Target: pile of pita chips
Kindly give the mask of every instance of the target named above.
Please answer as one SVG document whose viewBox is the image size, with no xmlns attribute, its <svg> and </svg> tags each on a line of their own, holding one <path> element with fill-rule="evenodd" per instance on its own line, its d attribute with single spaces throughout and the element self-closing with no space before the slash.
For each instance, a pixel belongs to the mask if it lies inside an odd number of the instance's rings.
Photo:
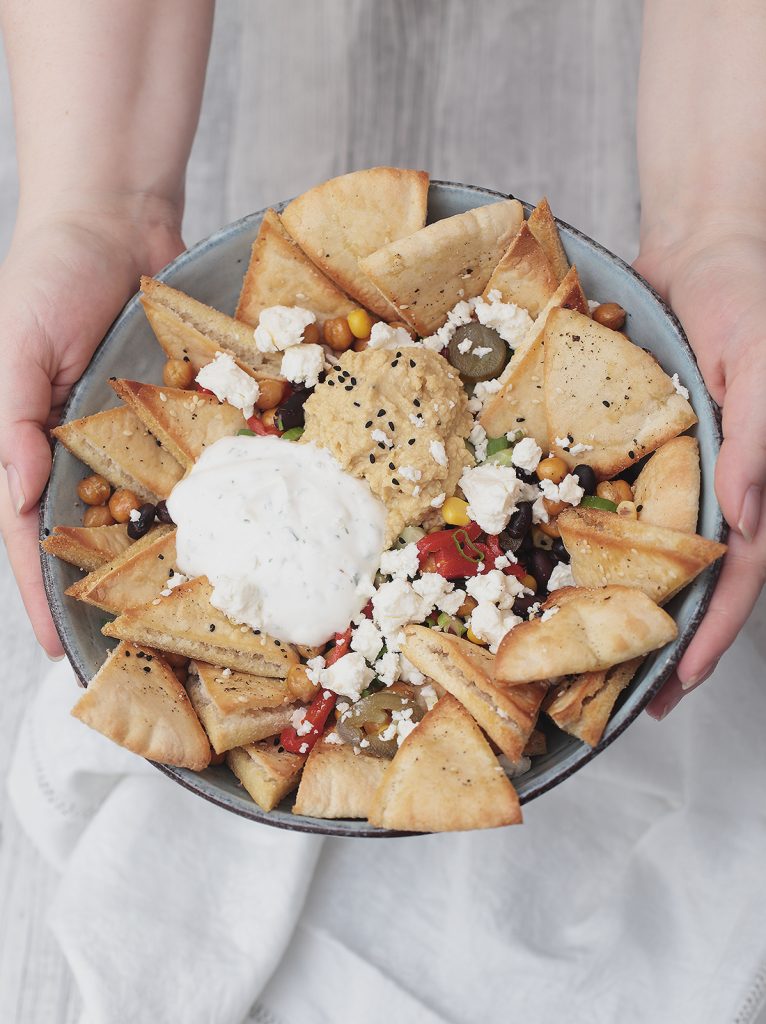
<svg viewBox="0 0 766 1024">
<path fill-rule="evenodd" d="M 696 439 L 688 435 L 682 435 L 665 443 L 649 458 L 636 479 L 632 488 L 640 522 L 688 533 L 696 533 L 699 510 L 699 500 L 701 483 L 699 445 Z"/>
<path fill-rule="evenodd" d="M 306 757 L 290 753 L 282 749 L 272 739 L 259 742 L 231 750 L 226 755 L 227 764 L 256 803 L 265 811 L 272 811 L 298 784 Z"/>
<path fill-rule="evenodd" d="M 58 526 L 41 543 L 43 551 L 90 573 L 99 568 L 126 550 L 132 543 L 124 523 L 100 527 L 76 527 Z"/>
<path fill-rule="evenodd" d="M 609 669 L 584 673 L 565 680 L 553 687 L 545 703 L 545 711 L 558 727 L 594 748 L 600 741 L 619 695 L 631 681 L 641 663 L 641 657 L 616 665 Z"/>
</svg>

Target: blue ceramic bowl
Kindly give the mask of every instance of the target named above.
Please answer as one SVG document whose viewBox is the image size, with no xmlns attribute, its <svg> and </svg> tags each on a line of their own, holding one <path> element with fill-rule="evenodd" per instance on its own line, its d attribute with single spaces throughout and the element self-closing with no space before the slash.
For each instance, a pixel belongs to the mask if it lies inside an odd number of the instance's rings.
<svg viewBox="0 0 766 1024">
<path fill-rule="evenodd" d="M 721 440 L 719 411 L 707 392 L 694 357 L 676 317 L 646 282 L 621 260 L 571 226 L 557 222 L 569 260 L 576 265 L 586 294 L 593 299 L 618 302 L 628 311 L 627 330 L 631 338 L 652 351 L 669 375 L 676 372 L 689 391 L 699 422 L 695 430 L 701 450 L 702 480 L 699 533 L 722 541 L 726 528 L 713 491 L 713 471 Z M 711 596 L 717 573 L 715 566 L 704 572 L 666 607 L 678 624 L 678 640 L 647 658 L 630 686 L 624 691 L 599 745 L 594 750 L 551 727 L 547 754 L 534 760 L 531 770 L 515 782 L 522 802 L 531 800 L 566 779 L 618 737 L 638 715 L 671 674 L 699 624 Z M 121 313 L 72 392 L 63 418 L 69 421 L 117 404 L 107 380 L 112 376 L 159 382 L 164 360 L 136 296 Z M 265 210 L 226 227 L 177 258 L 158 278 L 229 314 L 234 311 L 251 247 Z M 83 686 L 97 672 L 113 642 L 101 635 L 104 613 L 63 596 L 66 588 L 80 575 L 75 568 L 43 553 L 43 576 L 53 616 L 68 658 Z M 389 836 L 395 834 L 357 821 L 330 821 L 292 815 L 290 799 L 269 814 L 260 810 L 226 767 L 212 767 L 201 773 L 157 765 L 160 770 L 199 795 L 245 817 L 279 827 L 340 836 Z M 41 536 L 56 525 L 80 523 L 83 509 L 76 496 L 76 484 L 82 476 L 82 465 L 58 443 L 54 453 L 52 474 L 41 505 Z M 447 182 L 431 182 L 429 194 L 429 221 L 434 221 L 508 197 L 489 190 Z"/>
</svg>

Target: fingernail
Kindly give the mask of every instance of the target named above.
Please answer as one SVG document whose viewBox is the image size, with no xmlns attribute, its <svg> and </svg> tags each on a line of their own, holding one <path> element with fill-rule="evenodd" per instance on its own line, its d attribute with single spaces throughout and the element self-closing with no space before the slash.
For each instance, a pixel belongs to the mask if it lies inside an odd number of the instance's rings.
<svg viewBox="0 0 766 1024">
<path fill-rule="evenodd" d="M 758 529 L 761 509 L 761 488 L 757 485 L 751 485 L 746 493 L 742 506 L 737 526 L 738 531 L 748 543 L 752 543 Z"/>
<path fill-rule="evenodd" d="M 682 690 L 687 692 L 698 686 L 709 678 L 716 669 L 718 662 L 716 661 L 713 665 L 704 670 L 697 673 L 681 683 Z"/>
<path fill-rule="evenodd" d="M 19 515 L 24 507 L 26 499 L 21 485 L 21 481 L 18 472 L 12 464 L 6 465 L 6 474 L 7 484 L 12 503 L 16 514 Z"/>
<path fill-rule="evenodd" d="M 45 652 L 46 656 L 49 661 L 56 663 L 62 661 L 66 656 L 63 654 L 57 656 L 53 656 Z"/>
</svg>

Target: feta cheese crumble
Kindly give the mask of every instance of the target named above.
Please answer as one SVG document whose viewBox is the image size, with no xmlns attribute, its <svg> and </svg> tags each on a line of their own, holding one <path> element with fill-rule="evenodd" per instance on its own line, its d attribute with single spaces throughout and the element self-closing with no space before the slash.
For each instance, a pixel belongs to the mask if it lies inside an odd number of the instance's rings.
<svg viewBox="0 0 766 1024">
<path fill-rule="evenodd" d="M 687 388 L 683 386 L 680 382 L 678 373 L 673 374 L 671 379 L 675 392 L 683 398 L 687 400 L 689 399 L 689 392 Z"/>
<path fill-rule="evenodd" d="M 494 289 L 488 293 L 487 301 L 480 298 L 476 301 L 475 310 L 478 322 L 495 330 L 499 335 L 513 350 L 524 340 L 533 324 L 533 320 L 525 309 L 513 303 L 503 303 L 499 290 Z"/>
<path fill-rule="evenodd" d="M 321 345 L 315 344 L 302 344 L 287 349 L 283 356 L 281 364 L 281 375 L 293 383 L 304 384 L 309 388 L 317 386 L 319 376 L 325 368 L 325 354 Z"/>
<path fill-rule="evenodd" d="M 361 691 L 367 687 L 374 677 L 374 671 L 368 667 L 362 654 L 358 652 L 346 654 L 329 667 L 322 669 L 320 677 L 320 684 L 340 696 L 345 696 L 355 703 L 360 697 Z"/>
<path fill-rule="evenodd" d="M 444 445 L 441 441 L 436 440 L 432 440 L 429 447 L 430 453 L 433 459 L 441 466 L 446 466 L 449 464 Z"/>
<path fill-rule="evenodd" d="M 548 591 L 551 592 L 566 587 L 572 587 L 576 586 L 570 564 L 560 563 L 556 565 L 551 573 L 548 583 Z"/>
<path fill-rule="evenodd" d="M 197 383 L 213 393 L 219 401 L 225 401 L 242 411 L 246 420 L 253 415 L 255 405 L 260 393 L 259 385 L 251 376 L 237 366 L 232 356 L 223 352 L 217 352 L 213 361 L 200 369 L 196 377 Z"/>
<path fill-rule="evenodd" d="M 523 483 L 517 477 L 514 469 L 490 463 L 486 463 L 480 466 L 464 470 L 459 483 L 468 503 L 468 516 L 477 523 L 488 535 L 496 535 L 505 528 L 521 496 Z"/>
<path fill-rule="evenodd" d="M 400 549 L 392 549 L 383 553 L 381 557 L 380 572 L 385 575 L 403 579 L 412 578 L 417 574 L 419 567 L 419 553 L 416 543 L 411 543 Z"/>
<path fill-rule="evenodd" d="M 351 649 L 361 654 L 365 660 L 371 663 L 375 661 L 383 645 L 383 640 L 381 632 L 370 619 L 364 618 L 360 624 L 353 630 L 350 645 Z"/>
<path fill-rule="evenodd" d="M 538 465 L 542 456 L 542 450 L 532 437 L 525 437 L 520 440 L 514 445 L 511 457 L 512 464 L 526 472 L 533 473 Z"/>
<path fill-rule="evenodd" d="M 302 342 L 305 328 L 316 321 L 315 313 L 301 307 L 292 307 L 277 305 L 265 309 L 260 313 L 258 325 L 255 329 L 254 336 L 257 349 L 263 353 L 283 351 Z"/>
</svg>

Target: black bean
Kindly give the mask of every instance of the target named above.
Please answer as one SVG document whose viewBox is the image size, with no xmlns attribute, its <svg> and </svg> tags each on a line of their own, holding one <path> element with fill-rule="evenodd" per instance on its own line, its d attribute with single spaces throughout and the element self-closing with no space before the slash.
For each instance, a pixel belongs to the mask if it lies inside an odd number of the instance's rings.
<svg viewBox="0 0 766 1024">
<path fill-rule="evenodd" d="M 505 532 L 513 539 L 520 540 L 528 533 L 532 525 L 532 502 L 525 501 L 519 503 L 515 511 L 512 515 L 507 525 Z"/>
<path fill-rule="evenodd" d="M 166 501 L 163 499 L 156 504 L 156 516 L 160 523 L 173 524 L 173 521 L 167 508 Z"/>
<path fill-rule="evenodd" d="M 565 546 L 561 538 L 555 538 L 552 545 L 551 550 L 554 556 L 561 562 L 568 564 L 570 561 L 570 555 Z"/>
<path fill-rule="evenodd" d="M 539 600 L 535 595 L 523 595 L 516 598 L 512 607 L 513 614 L 525 618 L 527 618 L 531 606 Z"/>
<path fill-rule="evenodd" d="M 587 495 L 591 495 L 595 494 L 597 483 L 596 477 L 592 468 L 584 463 L 575 467 L 572 473 L 576 478 L 579 484 L 584 490 Z"/>
<path fill-rule="evenodd" d="M 127 525 L 127 532 L 129 537 L 134 540 L 138 540 L 146 534 L 154 522 L 156 511 L 155 505 L 151 503 L 144 503 L 138 510 L 139 515 L 135 521 L 131 519 Z"/>
<path fill-rule="evenodd" d="M 312 392 L 305 388 L 295 388 L 292 394 L 282 403 L 278 406 L 275 417 L 281 426 L 282 431 L 305 425 L 304 414 L 304 404 Z"/>
<path fill-rule="evenodd" d="M 532 553 L 531 558 L 531 574 L 537 580 L 539 591 L 545 591 L 551 575 L 557 563 L 556 559 L 551 553 L 540 548 L 535 548 Z"/>
</svg>

